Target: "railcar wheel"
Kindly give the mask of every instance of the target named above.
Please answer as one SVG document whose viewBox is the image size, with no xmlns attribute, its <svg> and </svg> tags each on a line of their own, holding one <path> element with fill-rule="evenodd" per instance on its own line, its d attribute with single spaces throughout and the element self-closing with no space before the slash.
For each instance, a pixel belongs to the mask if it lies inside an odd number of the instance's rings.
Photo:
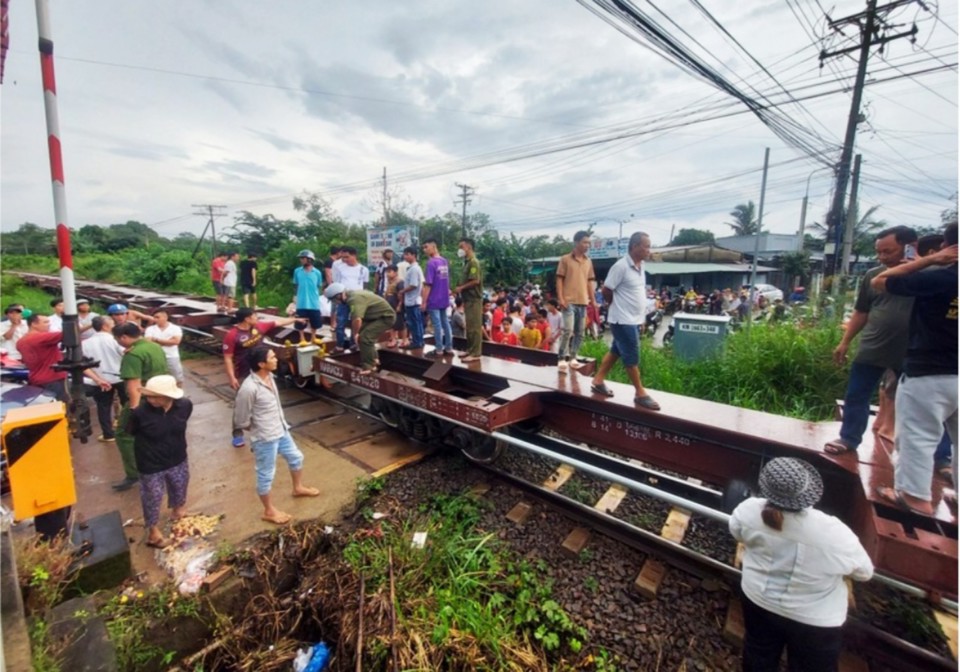
<svg viewBox="0 0 960 672">
<path fill-rule="evenodd" d="M 505 446 L 502 442 L 480 433 L 457 427 L 451 432 L 450 439 L 470 461 L 480 464 L 491 464 L 502 454 Z"/>
<path fill-rule="evenodd" d="M 381 397 L 371 395 L 371 402 L 370 409 L 372 413 L 380 416 L 384 423 L 391 427 L 395 428 L 399 427 L 402 408 L 396 404 L 386 400 Z"/>
<path fill-rule="evenodd" d="M 299 389 L 304 389 L 310 385 L 313 380 L 313 377 L 304 377 L 297 375 L 293 375 L 293 381 L 294 385 Z"/>
<path fill-rule="evenodd" d="M 730 514 L 741 503 L 752 496 L 752 489 L 750 485 L 742 480 L 732 480 L 724 487 L 721 502 L 722 510 L 726 513 Z"/>
</svg>

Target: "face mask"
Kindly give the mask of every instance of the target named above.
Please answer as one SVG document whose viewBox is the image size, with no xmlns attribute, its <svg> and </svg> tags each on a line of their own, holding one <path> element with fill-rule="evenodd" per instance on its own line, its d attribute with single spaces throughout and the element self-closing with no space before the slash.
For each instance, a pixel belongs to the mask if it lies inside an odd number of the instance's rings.
<svg viewBox="0 0 960 672">
<path fill-rule="evenodd" d="M 458 249 L 457 252 L 457 256 L 462 259 L 466 257 L 466 251 L 462 249 Z"/>
</svg>

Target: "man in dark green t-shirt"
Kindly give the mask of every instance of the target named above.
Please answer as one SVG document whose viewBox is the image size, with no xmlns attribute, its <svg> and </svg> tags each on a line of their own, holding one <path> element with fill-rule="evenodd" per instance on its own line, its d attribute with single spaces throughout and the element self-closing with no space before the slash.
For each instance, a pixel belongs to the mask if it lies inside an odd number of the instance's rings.
<svg viewBox="0 0 960 672">
<path fill-rule="evenodd" d="M 373 373 L 378 365 L 376 350 L 376 344 L 382 334 L 392 328 L 396 315 L 394 308 L 381 296 L 366 290 L 346 290 L 343 284 L 334 282 L 324 292 L 325 297 L 335 303 L 345 303 L 349 310 L 351 338 L 357 342 L 361 356 L 362 373 Z"/>
<path fill-rule="evenodd" d="M 139 481 L 134 452 L 134 438 L 129 432 L 127 426 L 131 413 L 131 409 L 139 406 L 141 397 L 140 388 L 150 378 L 168 373 L 165 354 L 160 345 L 142 338 L 142 332 L 139 326 L 131 321 L 114 327 L 113 335 L 125 351 L 121 359 L 119 374 L 126 388 L 128 401 L 122 408 L 118 418 L 116 441 L 122 460 L 125 476 L 123 480 L 112 486 L 115 491 L 126 491 Z"/>
<path fill-rule="evenodd" d="M 461 284 L 454 289 L 454 294 L 460 294 L 463 300 L 464 312 L 466 325 L 467 353 L 461 358 L 461 362 L 467 363 L 481 360 L 481 356 L 483 332 L 483 305 L 482 270 L 474 251 L 474 241 L 469 238 L 462 238 L 459 243 L 458 257 L 464 260 Z"/>
<path fill-rule="evenodd" d="M 876 291 L 871 286 L 871 281 L 882 272 L 903 263 L 906 244 L 916 244 L 917 236 L 914 230 L 903 225 L 880 231 L 875 240 L 877 259 L 881 265 L 868 271 L 861 282 L 853 314 L 847 324 L 842 339 L 833 353 L 836 364 L 842 365 L 846 362 L 848 349 L 856 336 L 860 336 L 858 349 L 850 370 L 839 437 L 827 443 L 824 448 L 827 453 L 835 455 L 857 450 L 869 421 L 869 405 L 881 378 L 888 368 L 899 374 L 907 349 L 909 319 L 914 299 Z"/>
</svg>

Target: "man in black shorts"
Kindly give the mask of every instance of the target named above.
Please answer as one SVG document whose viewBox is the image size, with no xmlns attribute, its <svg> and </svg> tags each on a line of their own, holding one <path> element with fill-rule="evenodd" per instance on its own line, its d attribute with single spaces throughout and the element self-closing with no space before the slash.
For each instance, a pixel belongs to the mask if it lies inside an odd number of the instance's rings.
<svg viewBox="0 0 960 672">
<path fill-rule="evenodd" d="M 241 289 L 243 296 L 244 306 L 257 309 L 257 297 L 256 293 L 258 265 L 257 262 L 257 254 L 254 252 L 248 252 L 246 260 L 240 262 L 239 271 Z M 252 306 L 251 303 L 251 295 L 252 297 Z"/>
</svg>

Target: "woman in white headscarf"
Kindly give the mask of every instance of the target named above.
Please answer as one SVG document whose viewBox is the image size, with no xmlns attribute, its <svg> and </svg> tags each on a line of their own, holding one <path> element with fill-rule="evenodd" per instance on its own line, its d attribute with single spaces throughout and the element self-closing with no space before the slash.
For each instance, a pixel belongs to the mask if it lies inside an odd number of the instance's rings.
<svg viewBox="0 0 960 672">
<path fill-rule="evenodd" d="M 790 672 L 826 672 L 837 670 L 841 641 L 841 628 L 847 616 L 848 592 L 844 577 L 865 582 L 873 576 L 873 564 L 855 534 L 841 520 L 813 508 L 823 494 L 822 479 L 814 467 L 805 461 L 793 458 L 776 458 L 767 463 L 761 472 L 759 482 L 762 497 L 748 499 L 739 505 L 730 518 L 730 532 L 744 547 L 741 584 L 746 635 L 743 652 L 744 672 L 778 671 L 782 652 L 786 647 Z"/>
</svg>

